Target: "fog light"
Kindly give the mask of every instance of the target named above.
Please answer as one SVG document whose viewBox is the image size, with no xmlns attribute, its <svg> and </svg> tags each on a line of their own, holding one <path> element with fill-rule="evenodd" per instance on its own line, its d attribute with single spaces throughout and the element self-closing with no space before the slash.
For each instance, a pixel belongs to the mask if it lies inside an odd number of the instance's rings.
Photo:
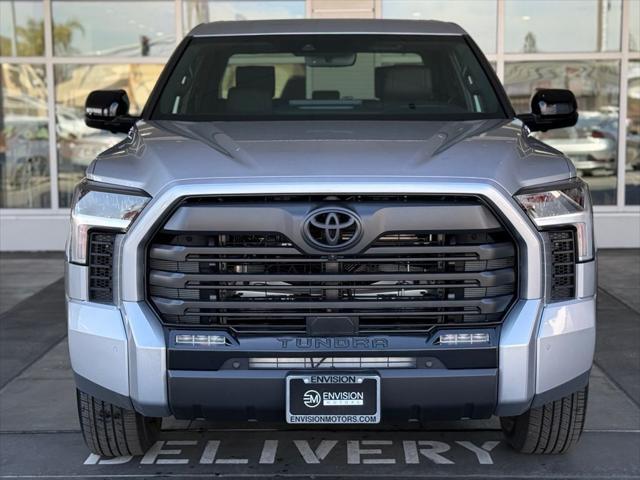
<svg viewBox="0 0 640 480">
<path fill-rule="evenodd" d="M 191 334 L 178 334 L 175 338 L 175 342 L 177 345 L 202 346 L 223 346 L 227 344 L 226 337 L 221 335 L 213 335 L 199 334 L 195 335 Z"/>
<path fill-rule="evenodd" d="M 443 345 L 475 344 L 485 344 L 490 342 L 489 333 L 484 333 L 452 333 L 444 334 L 440 335 L 436 343 Z"/>
</svg>

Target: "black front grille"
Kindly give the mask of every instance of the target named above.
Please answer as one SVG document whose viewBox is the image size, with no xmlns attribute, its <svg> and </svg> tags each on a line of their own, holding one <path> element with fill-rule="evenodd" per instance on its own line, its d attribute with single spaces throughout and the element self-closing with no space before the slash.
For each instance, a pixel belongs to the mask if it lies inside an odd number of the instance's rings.
<svg viewBox="0 0 640 480">
<path fill-rule="evenodd" d="M 89 300 L 102 303 L 113 303 L 113 257 L 115 237 L 115 233 L 107 233 L 91 232 L 89 236 Z"/>
<path fill-rule="evenodd" d="M 516 248 L 510 236 L 502 229 L 486 231 L 420 232 L 385 232 L 359 254 L 305 254 L 289 238 L 278 232 L 189 232 L 159 231 L 148 248 L 148 297 L 164 324 L 205 327 L 225 326 L 231 330 L 244 333 L 305 333 L 308 318 L 345 316 L 358 319 L 359 333 L 425 332 L 437 325 L 486 325 L 500 322 L 516 295 Z"/>
<path fill-rule="evenodd" d="M 575 297 L 576 273 L 576 257 L 575 230 L 556 230 L 547 232 L 549 241 L 550 257 L 550 273 L 551 277 L 547 283 L 549 286 L 549 298 L 553 301 L 558 301 L 570 299 Z"/>
</svg>

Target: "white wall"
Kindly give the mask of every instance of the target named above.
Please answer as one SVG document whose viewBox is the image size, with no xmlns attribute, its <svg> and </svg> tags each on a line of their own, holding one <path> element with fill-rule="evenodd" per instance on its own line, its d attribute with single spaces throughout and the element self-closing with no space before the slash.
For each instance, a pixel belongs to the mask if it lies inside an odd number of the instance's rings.
<svg viewBox="0 0 640 480">
<path fill-rule="evenodd" d="M 42 214 L 26 213 L 14 214 L 4 213 L 0 214 L 0 251 L 63 251 L 69 227 L 69 213 L 55 213 L 51 212 Z"/>
</svg>

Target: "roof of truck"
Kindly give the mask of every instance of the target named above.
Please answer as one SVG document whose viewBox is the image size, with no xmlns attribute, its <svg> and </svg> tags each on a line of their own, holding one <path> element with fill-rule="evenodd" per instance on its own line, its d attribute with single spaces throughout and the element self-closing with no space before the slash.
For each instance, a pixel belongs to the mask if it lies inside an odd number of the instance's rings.
<svg viewBox="0 0 640 480">
<path fill-rule="evenodd" d="M 462 35 L 466 34 L 465 30 L 455 23 L 429 20 L 351 19 L 288 19 L 284 20 L 228 21 L 204 23 L 197 26 L 188 34 L 192 36 L 228 36 L 294 34 L 400 34 L 433 35 Z"/>
</svg>

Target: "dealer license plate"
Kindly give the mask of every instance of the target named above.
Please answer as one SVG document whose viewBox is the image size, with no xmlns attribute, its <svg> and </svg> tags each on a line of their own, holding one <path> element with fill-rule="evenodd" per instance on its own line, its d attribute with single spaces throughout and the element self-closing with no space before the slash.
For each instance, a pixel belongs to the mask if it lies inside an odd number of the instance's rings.
<svg viewBox="0 0 640 480">
<path fill-rule="evenodd" d="M 286 377 L 286 418 L 288 423 L 297 424 L 374 424 L 380 422 L 380 376 L 373 374 L 341 373 L 318 373 L 316 374 L 293 374 Z"/>
</svg>

